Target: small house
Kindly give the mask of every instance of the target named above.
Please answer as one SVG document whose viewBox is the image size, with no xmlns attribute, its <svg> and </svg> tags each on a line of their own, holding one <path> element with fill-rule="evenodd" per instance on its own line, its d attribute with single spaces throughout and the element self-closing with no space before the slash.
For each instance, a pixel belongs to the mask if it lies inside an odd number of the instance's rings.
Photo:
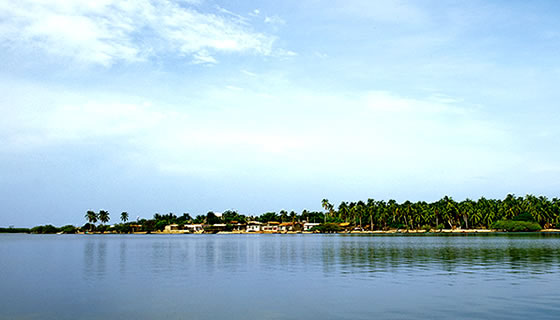
<svg viewBox="0 0 560 320">
<path fill-rule="evenodd" d="M 261 222 L 253 221 L 249 221 L 247 224 L 246 228 L 246 232 L 260 232 L 261 230 L 262 224 Z"/>
<path fill-rule="evenodd" d="M 303 227 L 303 231 L 310 232 L 313 227 L 318 226 L 321 224 L 319 223 L 311 223 L 308 222 L 304 223 Z"/>
</svg>

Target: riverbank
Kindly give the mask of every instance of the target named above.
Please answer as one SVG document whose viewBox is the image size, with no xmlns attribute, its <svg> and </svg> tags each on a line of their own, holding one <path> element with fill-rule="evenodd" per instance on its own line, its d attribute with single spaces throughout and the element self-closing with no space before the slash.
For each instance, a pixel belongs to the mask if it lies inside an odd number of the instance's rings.
<svg viewBox="0 0 560 320">
<path fill-rule="evenodd" d="M 369 234 L 376 235 L 399 234 L 474 234 L 479 233 L 483 234 L 494 233 L 516 233 L 498 230 L 486 229 L 453 229 L 431 230 L 420 230 L 390 229 L 392 230 L 356 231 L 345 231 L 329 233 L 330 234 Z M 270 234 L 324 234 L 317 232 L 304 231 L 298 232 L 294 231 L 280 232 L 272 232 L 262 231 L 256 232 L 234 231 L 222 231 L 215 233 L 205 233 L 201 232 L 197 233 L 193 233 L 181 230 L 175 231 L 166 231 L 140 232 L 126 233 L 128 234 L 143 235 L 147 234 L 164 235 L 174 235 L 197 234 L 205 235 L 212 234 L 243 234 L 247 235 Z M 543 229 L 532 233 L 560 233 L 560 229 Z M 106 235 L 115 234 L 120 234 L 115 232 L 79 232 L 78 234 L 93 234 L 98 235 L 102 234 Z"/>
</svg>

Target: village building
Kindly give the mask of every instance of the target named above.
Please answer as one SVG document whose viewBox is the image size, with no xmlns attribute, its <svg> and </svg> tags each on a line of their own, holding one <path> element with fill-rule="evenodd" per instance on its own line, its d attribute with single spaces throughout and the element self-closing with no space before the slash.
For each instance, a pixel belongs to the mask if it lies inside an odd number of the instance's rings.
<svg viewBox="0 0 560 320">
<path fill-rule="evenodd" d="M 280 222 L 273 221 L 269 221 L 267 224 L 262 227 L 262 231 L 268 233 L 275 233 L 279 231 L 279 228 Z"/>
<path fill-rule="evenodd" d="M 202 224 L 187 224 L 184 226 L 186 231 L 193 233 L 201 233 L 203 232 L 203 228 Z"/>
<path fill-rule="evenodd" d="M 319 223 L 311 223 L 308 222 L 304 223 L 303 227 L 303 231 L 310 232 L 313 227 L 318 226 L 321 224 Z"/>
<path fill-rule="evenodd" d="M 246 232 L 259 232 L 261 231 L 262 223 L 257 221 L 249 221 L 247 224 L 246 228 Z"/>
<path fill-rule="evenodd" d="M 169 224 L 171 225 L 166 225 L 164 229 L 165 232 L 176 232 L 181 230 L 178 224 Z"/>
<path fill-rule="evenodd" d="M 302 224 L 298 222 L 287 222 L 283 223 L 280 223 L 279 227 L 279 231 L 282 232 L 301 232 L 303 229 L 303 224 Z"/>
</svg>

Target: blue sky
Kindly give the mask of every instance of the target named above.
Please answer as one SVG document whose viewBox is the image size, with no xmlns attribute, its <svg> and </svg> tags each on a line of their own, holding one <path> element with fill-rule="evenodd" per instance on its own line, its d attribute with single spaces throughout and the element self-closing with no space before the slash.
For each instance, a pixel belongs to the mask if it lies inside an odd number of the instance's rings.
<svg viewBox="0 0 560 320">
<path fill-rule="evenodd" d="M 267 211 L 319 209 L 323 197 L 334 203 L 371 198 L 433 201 L 447 194 L 457 199 L 486 197 L 503 198 L 507 193 L 557 196 L 560 183 L 559 121 L 560 81 L 560 4 L 556 1 L 266 1 L 94 1 L 4 1 L 0 1 L 0 193 L 2 198 L 0 225 L 81 224 L 86 210 L 108 209 L 115 222 L 120 211 L 128 211 L 132 217 L 172 212 L 197 214 L 234 209 L 246 214 L 259 214 Z"/>
</svg>

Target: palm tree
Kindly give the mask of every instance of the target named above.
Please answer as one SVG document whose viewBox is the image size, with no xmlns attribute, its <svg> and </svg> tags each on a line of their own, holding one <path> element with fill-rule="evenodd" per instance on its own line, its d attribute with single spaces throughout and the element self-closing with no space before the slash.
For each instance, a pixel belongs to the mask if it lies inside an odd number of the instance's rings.
<svg viewBox="0 0 560 320">
<path fill-rule="evenodd" d="M 347 203 L 343 201 L 339 206 L 338 209 L 339 219 L 344 220 L 346 223 L 347 221 L 348 214 L 349 212 L 349 208 Z"/>
<path fill-rule="evenodd" d="M 87 220 L 91 225 L 90 227 L 90 231 L 91 231 L 93 226 L 98 220 L 98 215 L 94 211 L 90 210 L 88 212 L 87 210 L 85 217 Z"/>
<path fill-rule="evenodd" d="M 104 210 L 100 210 L 98 215 L 99 219 L 102 223 L 106 223 L 110 220 L 109 213 L 109 212 Z"/>
<path fill-rule="evenodd" d="M 326 211 L 324 217 L 324 223 L 328 222 L 327 221 L 327 214 L 331 214 L 332 215 L 333 206 L 334 205 L 330 204 L 328 199 L 324 198 L 321 202 L 322 206 Z"/>
<path fill-rule="evenodd" d="M 127 212 L 126 211 L 121 213 L 121 217 L 120 217 L 124 224 L 127 220 L 128 222 L 128 216 L 129 216 Z"/>
</svg>

